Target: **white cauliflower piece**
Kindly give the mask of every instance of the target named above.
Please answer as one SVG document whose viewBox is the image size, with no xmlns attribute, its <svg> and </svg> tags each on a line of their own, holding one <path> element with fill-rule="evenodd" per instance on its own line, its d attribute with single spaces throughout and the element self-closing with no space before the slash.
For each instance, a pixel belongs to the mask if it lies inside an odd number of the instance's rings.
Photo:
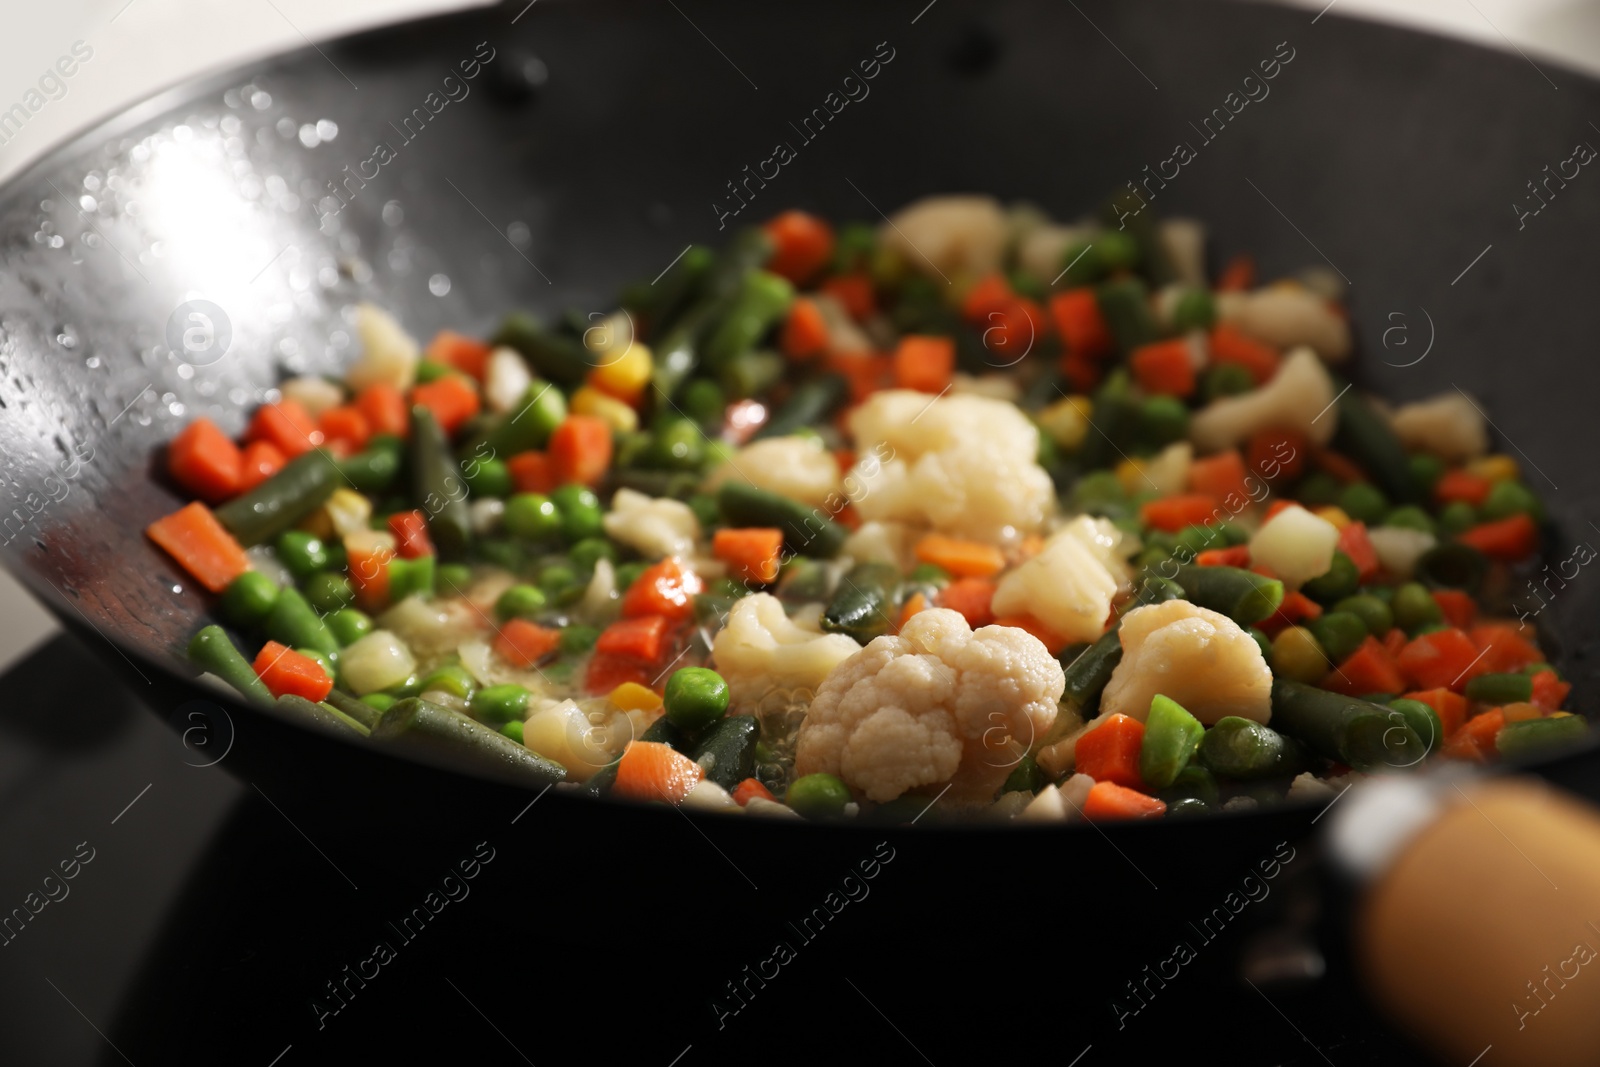
<svg viewBox="0 0 1600 1067">
<path fill-rule="evenodd" d="M 1340 534 L 1339 529 L 1326 520 L 1295 504 L 1284 508 L 1261 526 L 1249 540 L 1251 561 L 1265 566 L 1290 589 L 1298 589 L 1302 584 L 1327 572 L 1332 565 Z"/>
<path fill-rule="evenodd" d="M 1408 450 L 1428 452 L 1449 463 L 1461 463 L 1486 454 L 1489 446 L 1485 418 L 1474 402 L 1458 391 L 1402 406 L 1392 416 L 1392 427 Z"/>
<path fill-rule="evenodd" d="M 507 346 L 501 346 L 492 351 L 486 364 L 483 393 L 486 407 L 492 412 L 503 414 L 514 410 L 522 403 L 533 380 L 532 374 L 520 352 Z"/>
<path fill-rule="evenodd" d="M 825 347 L 827 352 L 838 355 L 868 355 L 877 348 L 872 340 L 854 320 L 841 300 L 829 293 L 816 293 L 807 295 L 815 304 L 824 321 L 827 338 Z"/>
<path fill-rule="evenodd" d="M 846 538 L 841 549 L 841 555 L 855 562 L 881 562 L 893 564 L 903 571 L 909 571 L 915 564 L 915 545 L 921 535 L 919 531 L 899 522 L 870 521 L 863 523 Z"/>
<path fill-rule="evenodd" d="M 1052 726 L 1065 682 L 1061 666 L 1035 637 L 1017 628 L 990 625 L 973 632 L 960 614 L 947 609 L 928 609 L 912 617 L 898 636 L 880 636 L 834 669 L 818 690 L 798 733 L 795 773 L 831 772 L 875 802 L 887 802 L 912 789 L 950 782 L 953 799 L 988 803 L 1012 769 L 1006 754 L 1017 755 Z"/>
<path fill-rule="evenodd" d="M 894 251 L 915 270 L 940 279 L 956 274 L 977 278 L 998 270 L 1008 237 L 1008 223 L 1004 211 L 994 198 L 980 195 L 948 195 L 923 198 L 903 208 L 878 228 L 879 244 Z"/>
<path fill-rule="evenodd" d="M 731 698 L 736 704 L 754 701 L 772 689 L 788 688 L 816 689 L 836 666 L 861 650 L 855 640 L 843 634 L 825 634 L 820 631 L 820 610 L 799 613 L 792 619 L 785 613 L 782 602 L 770 594 L 758 593 L 738 599 L 729 611 L 724 627 L 713 638 L 712 655 L 714 666 L 729 684 Z"/>
<path fill-rule="evenodd" d="M 1131 491 L 1136 493 L 1152 487 L 1161 495 L 1171 495 L 1182 492 L 1187 486 L 1193 461 L 1193 446 L 1186 440 L 1169 445 L 1144 463 L 1141 474 L 1133 476 L 1134 487 Z"/>
<path fill-rule="evenodd" d="M 1369 540 L 1383 570 L 1396 578 L 1409 579 L 1412 575 L 1416 564 L 1422 555 L 1436 546 L 1437 540 L 1433 534 L 1427 532 L 1404 527 L 1380 526 L 1368 531 Z"/>
<path fill-rule="evenodd" d="M 1017 817 L 1018 821 L 1070 821 L 1081 817 L 1081 810 L 1094 783 L 1093 778 L 1083 774 L 1074 774 L 1059 786 L 1052 784 L 1040 791 Z"/>
<path fill-rule="evenodd" d="M 1324 297 L 1298 285 L 1273 285 L 1253 292 L 1220 293 L 1216 302 L 1219 319 L 1236 327 L 1243 333 L 1265 343 L 1281 348 L 1308 346 L 1329 363 L 1343 362 L 1350 354 L 1352 342 L 1348 321 L 1333 310 Z"/>
<path fill-rule="evenodd" d="M 750 444 L 716 467 L 708 477 L 703 487 L 706 492 L 713 493 L 729 480 L 748 480 L 751 484 L 815 507 L 825 507 L 831 498 L 837 501 L 842 481 L 837 461 L 817 437 L 796 435 L 766 438 Z"/>
<path fill-rule="evenodd" d="M 1029 230 L 1018 238 L 1016 252 L 1018 268 L 1036 280 L 1047 285 L 1058 278 L 1067 263 L 1067 250 L 1076 244 L 1093 240 L 1094 232 L 1090 227 L 1047 224 Z"/>
<path fill-rule="evenodd" d="M 1200 451 L 1210 453 L 1238 445 L 1260 430 L 1272 427 L 1298 430 L 1316 445 L 1327 445 L 1337 427 L 1337 413 L 1327 410 L 1337 397 L 1332 382 L 1321 361 L 1309 347 L 1300 347 L 1289 353 L 1272 379 L 1257 389 L 1239 396 L 1217 399 L 1195 414 L 1190 423 L 1190 438 Z"/>
<path fill-rule="evenodd" d="M 356 330 L 362 346 L 362 356 L 346 371 L 345 382 L 350 389 L 357 392 L 372 384 L 387 384 L 403 391 L 409 389 L 415 380 L 416 368 L 420 358 L 420 346 L 388 312 L 368 303 L 358 305 L 356 316 Z"/>
<path fill-rule="evenodd" d="M 1117 549 L 1123 535 L 1106 520 L 1081 515 L 1053 535 L 1038 554 L 1002 576 L 993 599 L 993 610 L 997 616 L 1031 614 L 1068 641 L 1093 641 L 1103 633 L 1113 599 L 1127 580 L 1126 566 Z"/>
<path fill-rule="evenodd" d="M 1102 693 L 1101 708 L 1103 714 L 1120 713 L 1145 721 L 1154 695 L 1161 694 L 1173 699 L 1207 726 L 1230 714 L 1266 724 L 1270 720 L 1272 675 L 1259 646 L 1249 634 L 1229 617 L 1180 599 L 1134 609 L 1123 617 L 1119 632 L 1123 655 Z"/>
<path fill-rule="evenodd" d="M 568 772 L 570 780 L 583 782 L 616 757 L 634 734 L 636 726 L 626 713 L 595 710 L 585 711 L 571 699 L 546 702 L 535 708 L 523 723 L 523 740 L 525 747 L 562 764 Z"/>
<path fill-rule="evenodd" d="M 648 558 L 657 560 L 676 555 L 689 555 L 700 535 L 700 526 L 692 509 L 683 502 L 668 498 L 655 498 L 628 488 L 620 488 L 614 495 L 611 510 L 603 518 L 604 530 L 609 537 L 638 551 Z"/>
<path fill-rule="evenodd" d="M 855 506 L 863 520 L 893 521 L 930 526 L 957 536 L 995 542 L 1039 529 L 1053 511 L 1055 496 L 1050 476 L 1037 464 L 1038 430 L 1017 407 L 1006 402 L 969 394 L 932 398 L 910 390 L 886 390 L 875 394 L 850 414 L 850 428 L 863 455 L 847 479 L 863 487 Z"/>
<path fill-rule="evenodd" d="M 1169 218 L 1158 223 L 1159 238 L 1180 282 L 1192 288 L 1209 288 L 1205 268 L 1205 252 L 1206 228 L 1202 222 L 1188 218 Z"/>
<path fill-rule="evenodd" d="M 296 401 L 312 419 L 318 419 L 322 414 L 344 402 L 344 390 L 339 384 L 319 376 L 301 376 L 284 381 L 279 388 L 284 399 Z"/>
</svg>

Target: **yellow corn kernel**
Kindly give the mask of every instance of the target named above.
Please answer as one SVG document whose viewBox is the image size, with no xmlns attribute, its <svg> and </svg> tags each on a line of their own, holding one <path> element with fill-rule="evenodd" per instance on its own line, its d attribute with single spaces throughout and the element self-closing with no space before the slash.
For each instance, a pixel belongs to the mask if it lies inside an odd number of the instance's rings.
<svg viewBox="0 0 1600 1067">
<path fill-rule="evenodd" d="M 1092 399 L 1085 396 L 1071 396 L 1052 404 L 1039 414 L 1039 422 L 1045 433 L 1059 446 L 1068 451 L 1074 451 L 1080 447 L 1090 429 L 1093 407 Z"/>
<path fill-rule="evenodd" d="M 1469 462 L 1466 466 L 1468 472 L 1494 482 L 1518 480 L 1520 472 L 1519 466 L 1515 458 L 1502 454 L 1495 454 L 1478 458 Z"/>
<path fill-rule="evenodd" d="M 335 530 L 334 525 L 325 507 L 319 507 L 298 524 L 298 529 L 325 541 L 333 538 Z"/>
<path fill-rule="evenodd" d="M 1547 717 L 1552 718 L 1572 717 L 1572 713 L 1565 711 L 1557 711 L 1552 713 Z"/>
<path fill-rule="evenodd" d="M 1336 506 L 1328 505 L 1314 509 L 1313 513 L 1341 530 L 1348 526 L 1352 521 L 1346 512 Z"/>
<path fill-rule="evenodd" d="M 1517 702 L 1503 705 L 1501 709 L 1507 724 L 1539 718 L 1543 717 L 1543 712 L 1535 704 L 1524 702 Z"/>
<path fill-rule="evenodd" d="M 620 350 L 611 350 L 599 356 L 599 364 L 588 374 L 588 384 L 612 396 L 632 403 L 640 398 L 649 382 L 653 371 L 653 357 L 649 347 L 640 342 L 634 341 Z"/>
<path fill-rule="evenodd" d="M 624 711 L 650 711 L 662 706 L 663 702 L 662 697 L 647 687 L 636 682 L 624 682 L 611 691 L 608 698 L 612 704 Z"/>
<path fill-rule="evenodd" d="M 573 395 L 569 404 L 569 410 L 574 414 L 592 416 L 600 419 L 617 432 L 632 432 L 638 429 L 638 416 L 636 411 L 626 403 L 591 386 L 586 385 L 578 389 Z"/>
<path fill-rule="evenodd" d="M 340 487 L 332 493 L 322 507 L 333 527 L 341 539 L 349 536 L 353 531 L 369 528 L 372 512 L 372 503 L 366 496 L 348 487 Z"/>
<path fill-rule="evenodd" d="M 1141 490 L 1145 485 L 1145 461 L 1128 458 L 1118 464 L 1114 472 L 1125 492 L 1132 494 Z"/>
</svg>

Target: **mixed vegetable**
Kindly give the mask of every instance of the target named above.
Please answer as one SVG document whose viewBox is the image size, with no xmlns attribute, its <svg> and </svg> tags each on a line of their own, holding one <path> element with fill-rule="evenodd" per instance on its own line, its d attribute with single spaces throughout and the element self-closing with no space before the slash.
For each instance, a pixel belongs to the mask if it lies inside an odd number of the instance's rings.
<svg viewBox="0 0 1600 1067">
<path fill-rule="evenodd" d="M 348 735 L 595 795 L 812 818 L 915 819 L 929 807 L 1031 821 L 1148 817 L 1328 795 L 1359 776 L 1443 758 L 1481 762 L 1582 736 L 1585 720 L 1562 710 L 1569 688 L 1507 606 L 1512 574 L 1537 551 L 1543 508 L 1511 457 L 1492 452 L 1479 406 L 1459 392 L 1392 410 L 1340 380 L 1353 341 L 1334 287 L 1316 271 L 1257 287 L 1248 256 L 1208 279 L 1199 224 L 1118 211 L 1066 226 L 1031 208 L 968 195 L 922 200 L 877 229 L 788 212 L 714 250 L 694 245 L 654 283 L 632 287 L 605 321 L 513 315 L 485 342 L 445 331 L 423 348 L 377 307 L 355 310 L 362 355 L 341 378 L 291 378 L 253 413 L 240 441 L 201 417 L 167 447 L 166 471 L 194 501 L 148 526 L 149 537 L 214 595 L 222 622 L 194 635 L 190 660 L 245 695 Z"/>
</svg>

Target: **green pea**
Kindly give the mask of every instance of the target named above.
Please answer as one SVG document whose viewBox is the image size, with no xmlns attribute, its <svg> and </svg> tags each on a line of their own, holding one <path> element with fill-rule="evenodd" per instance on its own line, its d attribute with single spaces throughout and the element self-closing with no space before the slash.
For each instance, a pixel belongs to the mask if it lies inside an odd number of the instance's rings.
<svg viewBox="0 0 1600 1067">
<path fill-rule="evenodd" d="M 603 536 L 603 515 L 600 502 L 593 492 L 580 485 L 565 485 L 554 490 L 550 496 L 561 514 L 561 532 L 565 542 L 575 543 L 586 538 Z"/>
<path fill-rule="evenodd" d="M 228 621 L 239 627 L 259 627 L 271 613 L 279 594 L 279 587 L 270 578 L 258 571 L 250 570 L 241 574 L 228 584 L 221 601 L 221 612 Z"/>
<path fill-rule="evenodd" d="M 704 378 L 696 378 L 687 383 L 680 398 L 680 405 L 687 416 L 702 425 L 719 425 L 725 416 L 727 400 L 723 389 L 715 381 Z"/>
<path fill-rule="evenodd" d="M 1444 740 L 1444 729 L 1436 711 L 1430 706 L 1420 701 L 1402 698 L 1395 698 L 1388 701 L 1389 707 L 1400 714 L 1406 725 L 1412 729 L 1430 752 L 1437 750 Z"/>
<path fill-rule="evenodd" d="M 538 576 L 538 585 L 547 597 L 558 599 L 569 590 L 582 587 L 583 583 L 573 568 L 563 563 L 553 563 L 542 568 Z"/>
<path fill-rule="evenodd" d="M 632 561 L 618 565 L 615 571 L 616 586 L 619 591 L 626 591 L 640 576 L 648 568 L 649 564 L 642 561 Z"/>
<path fill-rule="evenodd" d="M 689 667 L 676 670 L 669 679 L 664 691 L 665 714 L 672 724 L 689 732 L 702 729 L 726 715 L 729 703 L 729 687 L 720 674 L 713 670 L 701 667 Z"/>
<path fill-rule="evenodd" d="M 1542 506 L 1537 498 L 1525 485 L 1513 480 L 1496 481 L 1482 504 L 1482 520 L 1491 521 L 1507 518 L 1516 514 L 1526 514 L 1538 520 L 1542 515 Z"/>
<path fill-rule="evenodd" d="M 490 458 L 477 461 L 473 464 L 468 464 L 468 469 L 464 473 L 464 478 L 472 495 L 476 497 L 505 498 L 513 493 L 514 485 L 507 463 L 498 459 Z"/>
<path fill-rule="evenodd" d="M 1298 487 L 1296 496 L 1308 509 L 1338 504 L 1343 489 L 1337 479 L 1323 471 L 1317 471 L 1305 476 Z"/>
<path fill-rule="evenodd" d="M 324 549 L 327 557 L 326 570 L 337 572 L 348 570 L 348 556 L 345 548 L 341 543 L 333 542 L 324 542 Z"/>
<path fill-rule="evenodd" d="M 1172 552 L 1159 546 L 1153 545 L 1143 549 L 1133 558 L 1136 569 L 1145 572 L 1153 572 L 1173 558 Z"/>
<path fill-rule="evenodd" d="M 721 524 L 721 512 L 715 496 L 711 494 L 701 493 L 693 493 L 686 502 L 695 515 L 702 528 L 709 531 L 713 527 Z"/>
<path fill-rule="evenodd" d="M 1057 283 L 1066 288 L 1079 287 L 1092 284 L 1104 276 L 1108 269 L 1105 261 L 1103 243 L 1097 236 L 1094 241 L 1073 241 L 1065 248 L 1061 262 L 1062 274 Z"/>
<path fill-rule="evenodd" d="M 1464 501 L 1453 501 L 1445 506 L 1439 513 L 1438 524 L 1440 532 L 1450 535 L 1457 535 L 1478 524 L 1478 512 L 1472 505 Z"/>
<path fill-rule="evenodd" d="M 1411 479 L 1421 495 L 1426 498 L 1431 497 L 1436 484 L 1444 472 L 1445 464 L 1437 457 L 1424 453 L 1418 453 L 1409 457 L 1408 464 Z"/>
<path fill-rule="evenodd" d="M 1187 434 L 1189 419 L 1188 407 L 1176 397 L 1160 395 L 1147 398 L 1139 408 L 1139 425 L 1145 439 L 1153 445 L 1160 447 L 1183 439 Z"/>
<path fill-rule="evenodd" d="M 436 690 L 446 692 L 463 699 L 469 699 L 476 691 L 478 687 L 475 677 L 460 664 L 450 664 L 435 669 L 420 683 L 420 691 L 425 692 Z"/>
<path fill-rule="evenodd" d="M 546 541 L 553 540 L 562 533 L 564 516 L 551 497 L 537 493 L 517 493 L 507 500 L 502 519 L 502 527 L 513 536 L 532 541 Z"/>
<path fill-rule="evenodd" d="M 374 621 L 363 612 L 354 608 L 347 607 L 333 612 L 326 617 L 325 622 L 341 646 L 348 646 L 375 629 Z"/>
<path fill-rule="evenodd" d="M 487 562 L 495 566 L 513 573 L 522 573 L 528 559 L 528 551 L 521 542 L 503 538 L 485 538 L 477 542 L 477 553 Z"/>
<path fill-rule="evenodd" d="M 1101 233 L 1095 238 L 1095 245 L 1100 254 L 1102 264 L 1108 272 L 1135 268 L 1140 259 L 1140 247 L 1131 233 L 1125 231 L 1109 230 Z"/>
<path fill-rule="evenodd" d="M 1339 498 L 1338 505 L 1350 518 L 1370 524 L 1376 524 L 1387 512 L 1390 506 L 1386 497 L 1377 487 L 1365 482 L 1358 482 L 1345 487 Z"/>
<path fill-rule="evenodd" d="M 328 566 L 327 554 L 321 539 L 308 532 L 300 530 L 289 530 L 280 535 L 275 545 L 275 555 L 297 579 L 304 580 Z"/>
<path fill-rule="evenodd" d="M 1208 402 L 1223 398 L 1242 395 L 1255 389 L 1254 375 L 1242 365 L 1230 363 L 1213 364 L 1202 374 L 1200 386 L 1201 398 Z"/>
<path fill-rule="evenodd" d="M 810 819 L 824 819 L 842 815 L 847 804 L 851 802 L 850 790 L 841 779 L 831 774 L 820 772 L 798 778 L 790 785 L 784 798 L 786 803 L 796 812 Z"/>
<path fill-rule="evenodd" d="M 415 370 L 416 380 L 419 384 L 426 384 L 437 380 L 453 372 L 454 368 L 442 362 L 425 358 L 417 362 Z"/>
<path fill-rule="evenodd" d="M 472 581 L 472 572 L 469 565 L 457 563 L 439 564 L 437 571 L 437 585 L 444 595 L 456 595 L 463 594 Z"/>
<path fill-rule="evenodd" d="M 1179 296 L 1172 311 L 1172 322 L 1174 329 L 1181 333 L 1197 329 L 1208 329 L 1215 323 L 1216 315 L 1215 303 L 1211 293 L 1204 289 L 1186 289 Z"/>
<path fill-rule="evenodd" d="M 571 656 L 580 655 L 592 649 L 600 633 L 599 628 L 581 624 L 570 624 L 562 629 L 559 639 L 559 646 L 561 654 Z"/>
<path fill-rule="evenodd" d="M 388 561 L 387 570 L 389 585 L 388 589 L 391 600 L 396 603 L 410 596 L 431 596 L 434 590 L 436 575 L 436 556 L 428 555 L 409 560 L 396 557 Z"/>
<path fill-rule="evenodd" d="M 1334 664 L 1341 663 L 1358 648 L 1368 635 L 1367 628 L 1361 617 L 1353 613 L 1340 611 L 1330 611 L 1309 622 L 1308 628 Z"/>
<path fill-rule="evenodd" d="M 1334 607 L 1335 612 L 1352 614 L 1361 619 L 1367 630 L 1373 636 L 1381 637 L 1393 627 L 1393 617 L 1389 604 L 1379 597 L 1368 593 L 1362 593 L 1341 599 Z"/>
<path fill-rule="evenodd" d="M 942 588 L 950 583 L 952 577 L 946 569 L 936 564 L 928 563 L 919 563 L 911 571 L 908 577 L 909 582 L 938 586 Z"/>
<path fill-rule="evenodd" d="M 584 572 L 591 572 L 600 559 L 605 559 L 614 564 L 617 562 L 617 551 L 609 541 L 602 538 L 586 538 L 574 544 L 568 551 L 568 555 L 575 567 Z"/>
<path fill-rule="evenodd" d="M 1405 505 L 1392 509 L 1383 521 L 1383 525 L 1416 530 L 1432 534 L 1436 533 L 1436 526 L 1432 517 L 1421 507 L 1414 505 Z"/>
<path fill-rule="evenodd" d="M 1419 627 L 1441 622 L 1443 617 L 1440 607 L 1423 585 L 1416 582 L 1407 582 L 1396 589 L 1391 606 L 1395 623 L 1409 634 L 1415 635 Z"/>
<path fill-rule="evenodd" d="M 396 697 L 380 692 L 367 694 L 359 699 L 365 703 L 381 712 L 386 711 L 397 702 Z"/>
<path fill-rule="evenodd" d="M 305 584 L 304 590 L 308 601 L 319 613 L 328 614 L 349 606 L 354 602 L 354 590 L 348 578 L 341 574 L 325 571 L 312 576 Z"/>
<path fill-rule="evenodd" d="M 514 618 L 531 618 L 545 609 L 548 603 L 548 599 L 545 593 L 535 586 L 527 584 L 517 584 L 506 589 L 496 601 L 495 612 L 500 619 L 507 620 Z"/>
<path fill-rule="evenodd" d="M 1355 593 L 1359 587 L 1359 573 L 1357 567 L 1348 555 L 1341 551 L 1335 550 L 1330 568 L 1327 572 L 1305 583 L 1301 589 L 1304 594 L 1323 604 L 1333 603 Z"/>
</svg>

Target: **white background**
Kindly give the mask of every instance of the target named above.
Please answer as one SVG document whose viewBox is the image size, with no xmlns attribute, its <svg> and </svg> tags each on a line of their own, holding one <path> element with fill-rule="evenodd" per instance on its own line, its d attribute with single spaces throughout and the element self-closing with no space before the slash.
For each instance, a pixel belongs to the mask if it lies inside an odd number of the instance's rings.
<svg viewBox="0 0 1600 1067">
<path fill-rule="evenodd" d="M 80 40 L 94 52 L 67 82 L 67 94 L 46 104 L 10 142 L 0 147 L 0 180 L 78 130 L 161 88 L 192 76 L 371 25 L 454 8 L 479 6 L 484 0 L 52 0 L 48 3 L 11 4 L 0 37 L 0 111 L 20 100 L 45 70 Z M 1550 61 L 1600 74 L 1600 0 L 1335 0 L 1331 13 L 1398 22 L 1516 51 L 1542 66 Z M 0 570 L 0 669 L 53 632 L 55 624 Z M 1328 6 L 1325 0 L 1281 0 L 1315 12 Z"/>
</svg>

